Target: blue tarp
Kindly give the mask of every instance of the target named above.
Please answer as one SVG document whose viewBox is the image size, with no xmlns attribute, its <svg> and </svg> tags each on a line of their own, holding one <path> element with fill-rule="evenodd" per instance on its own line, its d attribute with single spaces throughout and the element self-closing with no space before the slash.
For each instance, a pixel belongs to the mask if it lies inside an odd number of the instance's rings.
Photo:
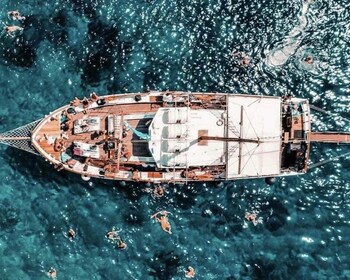
<svg viewBox="0 0 350 280">
<path fill-rule="evenodd" d="M 149 141 L 150 140 L 150 136 L 147 134 L 139 131 L 132 127 L 125 121 L 124 120 L 124 125 L 128 128 L 133 131 L 134 135 L 135 134 L 141 139 Z"/>
</svg>

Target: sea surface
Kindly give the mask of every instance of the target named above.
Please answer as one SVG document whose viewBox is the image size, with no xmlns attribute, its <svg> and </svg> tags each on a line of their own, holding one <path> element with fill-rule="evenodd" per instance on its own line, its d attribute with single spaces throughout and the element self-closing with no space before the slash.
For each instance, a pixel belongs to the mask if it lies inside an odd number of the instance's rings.
<svg viewBox="0 0 350 280">
<path fill-rule="evenodd" d="M 146 186 L 137 184 L 122 186 L 114 182 L 95 180 L 85 182 L 78 176 L 64 172 L 58 173 L 41 158 L 12 148 L 0 147 L 0 280 L 48 279 L 46 272 L 51 267 L 55 268 L 59 279 L 184 279 L 187 266 L 195 267 L 196 279 L 350 279 L 350 157 L 336 158 L 350 151 L 346 145 L 312 145 L 312 164 L 324 160 L 329 163 L 312 169 L 306 175 L 279 179 L 275 185 L 267 186 L 263 180 L 246 180 L 226 183 L 222 186 L 211 184 L 168 185 L 164 198 L 155 198 L 143 190 Z M 11 37 L 2 32 L 0 39 L 0 131 L 6 131 L 36 120 L 76 97 L 88 96 L 93 90 L 99 94 L 110 93 L 141 92 L 148 90 L 173 90 L 260 94 L 270 96 L 281 96 L 287 92 L 308 99 L 314 105 L 325 110 L 330 114 L 315 113 L 313 129 L 349 131 L 350 105 L 350 15 L 349 2 L 345 0 L 316 0 L 310 3 L 299 0 L 119 0 L 2 0 L 0 14 L 2 25 L 20 25 L 24 30 Z M 160 210 L 168 210 L 173 235 L 166 234 L 150 216 Z M 114 227 L 121 230 L 120 235 L 129 246 L 125 251 L 116 250 L 104 235 Z M 19 10 L 26 19 L 21 22 L 8 19 L 7 10 Z M 257 212 L 259 222 L 256 226 L 245 220 L 245 212 Z M 76 238 L 71 242 L 65 233 L 72 227 L 76 232 Z M 248 67 L 241 64 L 241 56 L 251 59 Z M 313 58 L 311 65 L 305 62 L 307 55 Z"/>
</svg>

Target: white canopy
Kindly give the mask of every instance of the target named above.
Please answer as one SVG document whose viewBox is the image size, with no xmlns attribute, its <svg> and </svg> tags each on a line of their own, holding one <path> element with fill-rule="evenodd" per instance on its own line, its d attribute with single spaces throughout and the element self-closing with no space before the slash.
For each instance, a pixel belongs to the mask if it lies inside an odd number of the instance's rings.
<svg viewBox="0 0 350 280">
<path fill-rule="evenodd" d="M 227 147 L 227 178 L 236 178 L 254 176 L 267 176 L 280 174 L 280 162 L 281 136 L 282 132 L 281 123 L 281 102 L 280 98 L 245 95 L 230 95 L 228 98 L 228 133 L 227 137 L 237 138 L 241 138 L 241 142 L 228 142 Z M 249 142 L 249 140 L 255 141 L 257 142 Z"/>
<path fill-rule="evenodd" d="M 167 167 L 180 168 L 195 166 L 226 165 L 226 178 L 230 179 L 250 177 L 271 176 L 280 174 L 281 137 L 282 133 L 281 124 L 281 100 L 277 97 L 267 97 L 251 95 L 227 95 L 227 104 L 226 109 L 199 109 L 167 107 L 159 109 L 156 114 L 149 129 L 150 138 L 149 148 L 158 167 L 167 168 Z"/>
<path fill-rule="evenodd" d="M 199 142 L 198 138 L 203 135 L 207 135 L 223 137 L 225 128 L 224 125 L 217 125 L 218 120 L 224 112 L 224 110 L 216 110 L 181 108 L 168 107 L 170 108 L 159 108 L 156 114 L 149 129 L 150 139 L 149 144 L 149 148 L 158 167 L 166 167 L 181 168 L 195 166 L 208 166 L 212 165 L 225 164 L 225 153 L 223 141 L 205 141 Z"/>
</svg>

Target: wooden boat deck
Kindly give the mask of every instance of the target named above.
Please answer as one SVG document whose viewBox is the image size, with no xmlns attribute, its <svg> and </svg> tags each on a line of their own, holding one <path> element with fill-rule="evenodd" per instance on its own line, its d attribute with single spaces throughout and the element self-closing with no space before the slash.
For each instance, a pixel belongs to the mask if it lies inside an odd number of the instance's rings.
<svg viewBox="0 0 350 280">
<path fill-rule="evenodd" d="M 60 152 L 54 150 L 54 139 L 60 137 L 61 135 L 60 124 L 58 119 L 52 119 L 47 122 L 38 133 L 36 139 L 42 148 L 47 154 L 51 154 L 54 159 L 59 160 L 60 158 Z"/>
<path fill-rule="evenodd" d="M 156 112 L 158 109 L 152 108 L 151 104 L 140 104 L 126 105 L 120 105 L 101 107 L 90 109 L 86 112 L 80 112 L 70 117 L 68 130 L 64 132 L 60 129 L 60 125 L 59 121 L 61 114 L 59 113 L 54 117 L 55 119 L 46 123 L 39 131 L 36 138 L 40 146 L 47 154 L 51 154 L 55 159 L 59 160 L 62 151 L 55 151 L 52 139 L 61 139 L 64 147 L 67 148 L 72 146 L 74 142 L 81 142 L 89 144 L 94 144 L 99 143 L 100 160 L 104 161 L 110 159 L 117 160 L 117 154 L 110 150 L 106 151 L 103 147 L 105 142 L 109 140 L 110 136 L 107 132 L 107 117 L 110 115 L 124 115 L 124 110 L 128 116 L 145 113 Z M 123 148 L 129 153 L 130 157 L 135 156 L 150 156 L 146 147 L 147 143 L 138 139 L 131 131 L 128 131 L 126 136 L 123 139 Z M 90 132 L 75 134 L 73 126 L 75 120 L 81 119 L 86 115 L 93 117 L 100 117 L 100 133 Z M 147 132 L 151 120 L 132 118 L 126 121 L 132 127 L 142 132 Z M 117 142 L 115 145 L 117 151 Z"/>
</svg>

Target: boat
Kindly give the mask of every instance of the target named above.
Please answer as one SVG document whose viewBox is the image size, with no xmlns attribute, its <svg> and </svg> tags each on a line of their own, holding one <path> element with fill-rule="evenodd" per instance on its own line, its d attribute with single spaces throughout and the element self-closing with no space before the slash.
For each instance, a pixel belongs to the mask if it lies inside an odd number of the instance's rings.
<svg viewBox="0 0 350 280">
<path fill-rule="evenodd" d="M 311 107 L 308 100 L 287 95 L 282 97 L 240 94 L 188 92 L 174 91 L 151 91 L 146 93 L 116 94 L 102 96 L 92 93 L 89 98 L 75 99 L 68 104 L 52 112 L 41 119 L 10 131 L 0 134 L 0 142 L 41 156 L 59 171 L 64 170 L 81 175 L 84 180 L 95 178 L 124 181 L 155 183 L 178 183 L 235 180 L 239 179 L 266 178 L 271 181 L 274 177 L 298 175 L 306 173 L 309 167 L 310 147 L 313 142 L 340 143 L 350 143 L 350 133 L 326 132 L 315 132 L 311 130 Z"/>
</svg>

